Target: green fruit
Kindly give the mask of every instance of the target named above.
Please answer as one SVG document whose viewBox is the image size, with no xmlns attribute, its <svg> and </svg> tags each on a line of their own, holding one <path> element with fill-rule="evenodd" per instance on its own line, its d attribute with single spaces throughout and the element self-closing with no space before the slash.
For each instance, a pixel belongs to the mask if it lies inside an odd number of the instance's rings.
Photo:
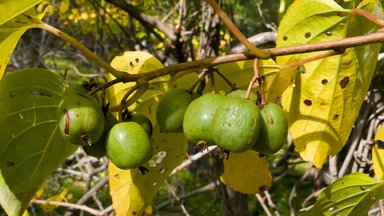
<svg viewBox="0 0 384 216">
<path fill-rule="evenodd" d="M 122 169 L 130 169 L 137 168 L 145 163 L 151 159 L 152 155 L 152 147 L 151 140 L 149 136 L 139 124 L 135 122 L 121 122 L 112 127 L 106 138 L 106 145 L 107 155 L 113 164 Z"/>
<path fill-rule="evenodd" d="M 101 157 L 106 156 L 106 149 L 105 140 L 108 133 L 113 126 L 118 123 L 117 119 L 115 117 L 112 113 L 108 112 L 104 119 L 105 119 L 105 125 L 104 130 L 102 135 L 97 142 L 92 144 L 93 145 L 88 145 L 82 146 L 83 150 L 89 155 L 91 156 L 100 158 Z"/>
<path fill-rule="evenodd" d="M 150 119 L 143 114 L 137 113 L 132 113 L 130 117 L 126 120 L 128 121 L 135 122 L 142 126 L 142 127 L 150 137 L 152 135 L 153 127 L 153 126 L 150 120 Z"/>
<path fill-rule="evenodd" d="M 191 143 L 195 144 L 199 141 L 205 141 L 209 144 L 214 144 L 214 140 L 212 134 L 211 127 L 213 118 L 217 109 L 225 98 L 225 96 L 218 94 L 207 93 L 198 98 L 191 103 L 188 107 L 185 113 L 183 123 L 183 130 L 186 137 Z"/>
<path fill-rule="evenodd" d="M 271 154 L 275 153 L 280 150 L 286 141 L 287 137 L 288 130 L 288 126 L 287 119 L 282 108 L 278 105 L 274 103 L 269 103 L 261 109 L 262 123 L 261 131 L 258 139 L 253 147 L 254 150 L 265 154 Z"/>
<path fill-rule="evenodd" d="M 85 95 L 77 93 L 68 93 L 62 100 L 59 105 L 58 110 L 58 118 L 59 128 L 62 135 L 64 139 L 73 144 L 82 145 L 91 145 L 99 140 L 102 134 L 104 129 L 104 116 L 102 111 L 98 103 L 95 98 Z"/>
<path fill-rule="evenodd" d="M 215 143 L 220 147 L 230 152 L 237 152 L 235 153 L 243 152 L 252 148 L 258 137 L 261 125 L 261 117 L 259 109 L 254 102 L 240 98 L 227 98 L 222 101 L 214 116 L 212 124 L 212 132 Z"/>
<path fill-rule="evenodd" d="M 230 92 L 225 96 L 232 98 L 243 98 L 246 93 L 246 90 L 241 89 L 237 89 L 235 90 Z M 256 93 L 252 92 L 251 93 L 249 99 L 249 100 L 254 102 L 258 100 L 258 95 Z"/>
<path fill-rule="evenodd" d="M 158 123 L 164 131 L 169 132 L 183 132 L 183 122 L 184 114 L 188 106 L 196 97 L 196 96 L 190 93 L 184 89 L 176 88 L 165 93 L 159 102 L 156 113 L 156 118 Z"/>
</svg>

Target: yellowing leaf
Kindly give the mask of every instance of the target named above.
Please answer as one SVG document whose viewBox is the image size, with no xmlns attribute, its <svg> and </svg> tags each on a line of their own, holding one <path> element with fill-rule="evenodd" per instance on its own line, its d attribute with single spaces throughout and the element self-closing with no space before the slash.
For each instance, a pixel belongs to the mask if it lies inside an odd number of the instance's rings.
<svg viewBox="0 0 384 216">
<path fill-rule="evenodd" d="M 53 196 L 47 199 L 47 201 L 51 201 L 62 202 L 60 201 L 65 200 L 65 197 L 68 192 L 69 191 L 65 188 L 60 194 Z M 47 213 L 52 211 L 58 207 L 57 205 L 53 205 L 48 203 L 44 204 L 41 205 L 41 206 L 43 210 L 43 211 Z"/>
<path fill-rule="evenodd" d="M 346 143 L 370 83 L 374 70 L 378 53 L 380 49 L 380 44 L 373 44 L 349 49 L 342 54 L 326 58 L 305 64 L 305 73 L 296 76 L 295 85 L 285 91 L 282 98 L 283 107 L 287 111 L 290 130 L 297 150 L 304 159 L 310 161 L 319 169 L 330 155 L 337 154 Z M 282 47 L 291 45 L 312 43 L 316 42 L 340 39 L 370 33 L 379 28 L 360 16 L 350 15 L 348 10 L 342 8 L 333 1 L 329 0 L 296 0 L 289 8 L 280 25 L 277 41 L 277 46 Z M 359 7 L 369 11 L 379 17 L 383 17 L 382 7 L 375 0 L 367 0 L 360 3 Z M 328 51 L 319 52 L 302 54 L 292 56 L 300 60 L 306 59 Z M 282 65 L 289 63 L 289 56 L 277 58 L 277 64 Z"/>
<path fill-rule="evenodd" d="M 271 186 L 272 182 L 272 177 L 270 172 L 268 168 L 268 165 L 264 158 L 260 157 L 258 152 L 250 150 L 243 153 L 230 153 L 228 160 L 224 160 L 224 172 L 221 176 L 221 181 L 226 185 L 232 189 L 239 192 L 247 194 L 255 194 L 267 189 Z"/>
<path fill-rule="evenodd" d="M 146 52 L 140 51 L 126 51 L 122 56 L 116 56 L 112 61 L 110 65 L 120 71 L 124 71 L 128 73 L 133 74 L 145 73 L 154 70 L 159 69 L 164 67 L 160 61 L 150 54 Z M 118 83 L 109 88 L 108 89 L 109 102 L 111 107 L 119 105 L 121 100 L 130 88 L 136 84 L 132 83 Z M 149 89 L 167 90 L 167 85 L 168 84 L 164 83 L 170 79 L 168 74 L 168 76 L 157 78 L 151 81 L 150 84 Z M 109 75 L 107 80 L 112 80 L 115 78 L 111 75 Z M 147 97 L 152 95 L 152 92 L 147 92 Z"/>
<path fill-rule="evenodd" d="M 384 178 L 384 132 L 384 128 L 382 125 L 378 131 L 375 137 L 375 144 L 372 149 L 372 159 L 374 172 L 377 180 L 383 180 Z"/>
</svg>

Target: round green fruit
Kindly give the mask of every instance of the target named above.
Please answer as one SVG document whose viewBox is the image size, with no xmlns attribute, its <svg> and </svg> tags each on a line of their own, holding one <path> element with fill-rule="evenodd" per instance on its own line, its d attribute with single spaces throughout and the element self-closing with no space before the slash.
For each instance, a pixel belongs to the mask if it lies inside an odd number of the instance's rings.
<svg viewBox="0 0 384 216">
<path fill-rule="evenodd" d="M 104 130 L 102 135 L 97 142 L 92 144 L 93 145 L 86 145 L 82 146 L 83 149 L 88 155 L 99 158 L 105 156 L 106 156 L 106 149 L 105 140 L 108 133 L 113 126 L 118 123 L 117 119 L 115 117 L 112 113 L 108 112 L 106 116 L 105 117 L 105 123 Z"/>
<path fill-rule="evenodd" d="M 130 118 L 127 119 L 127 121 L 135 122 L 142 126 L 142 127 L 150 137 L 152 135 L 153 127 L 153 126 L 150 120 L 150 119 L 143 114 L 137 113 L 132 113 L 130 117 Z"/>
<path fill-rule="evenodd" d="M 241 89 L 237 89 L 235 90 L 230 92 L 225 96 L 232 98 L 243 98 L 246 93 L 246 90 Z M 258 100 L 258 95 L 256 93 L 252 92 L 251 93 L 249 99 L 249 100 L 254 102 Z"/>
<path fill-rule="evenodd" d="M 59 128 L 62 135 L 64 139 L 73 144 L 84 145 L 91 145 L 99 140 L 103 132 L 104 128 L 104 116 L 102 111 L 98 103 L 95 98 L 85 95 L 77 93 L 73 93 L 65 96 L 60 103 L 58 109 L 58 118 Z"/>
<path fill-rule="evenodd" d="M 212 133 L 215 143 L 224 150 L 237 153 L 246 151 L 252 148 L 258 137 L 261 125 L 261 117 L 259 109 L 256 104 L 248 100 L 245 100 L 241 98 L 225 98 L 220 105 L 215 114 L 212 123 Z"/>
<path fill-rule="evenodd" d="M 183 120 L 185 112 L 188 106 L 196 97 L 195 95 L 191 93 L 184 89 L 179 88 L 175 88 L 170 90 L 171 91 L 166 92 L 160 100 L 156 112 L 156 118 L 158 123 L 164 131 L 169 132 L 183 132 Z"/>
<path fill-rule="evenodd" d="M 287 119 L 283 110 L 280 106 L 274 103 L 269 103 L 261 109 L 262 125 L 259 137 L 254 146 L 253 145 L 253 150 L 266 154 L 271 154 L 275 153 L 281 149 L 287 139 L 288 127 Z"/>
<path fill-rule="evenodd" d="M 106 147 L 107 155 L 113 164 L 122 169 L 130 169 L 137 168 L 145 163 L 151 159 L 152 155 L 152 147 L 151 140 L 149 136 L 139 124 L 135 122 L 121 122 L 112 127 L 106 138 Z"/>
<path fill-rule="evenodd" d="M 192 102 L 188 107 L 185 113 L 183 123 L 183 130 L 186 137 L 191 143 L 195 144 L 199 141 L 204 141 L 208 144 L 214 144 L 214 141 L 211 129 L 212 121 L 217 109 L 225 98 L 223 95 L 210 93 L 206 93 Z"/>
</svg>

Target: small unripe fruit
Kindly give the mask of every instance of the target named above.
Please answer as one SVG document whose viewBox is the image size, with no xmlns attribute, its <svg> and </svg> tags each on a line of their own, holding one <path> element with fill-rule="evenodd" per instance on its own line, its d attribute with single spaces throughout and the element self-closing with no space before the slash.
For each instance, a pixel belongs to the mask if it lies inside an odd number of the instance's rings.
<svg viewBox="0 0 384 216">
<path fill-rule="evenodd" d="M 230 152 L 243 152 L 252 148 L 258 137 L 260 130 L 261 115 L 259 109 L 255 103 L 241 98 L 225 98 L 220 105 L 215 114 L 212 124 L 212 132 L 215 143 L 220 147 Z"/>
<path fill-rule="evenodd" d="M 254 150 L 265 154 L 271 154 L 275 153 L 280 150 L 286 141 L 287 137 L 288 130 L 288 126 L 287 119 L 282 108 L 278 105 L 274 103 L 269 103 L 261 109 L 262 122 L 262 126 L 260 134 L 258 139 L 253 147 Z"/>
<path fill-rule="evenodd" d="M 98 141 L 102 134 L 104 129 L 104 116 L 102 111 L 98 103 L 95 98 L 85 95 L 78 93 L 70 93 L 65 96 L 60 103 L 58 108 L 58 112 L 59 118 L 58 117 L 59 128 L 62 135 L 64 139 L 73 144 L 82 145 L 90 145 Z"/>
<path fill-rule="evenodd" d="M 99 158 L 105 156 L 106 156 L 106 147 L 105 140 L 108 133 L 113 126 L 118 123 L 117 119 L 115 117 L 112 113 L 108 112 L 106 116 L 105 117 L 105 123 L 104 130 L 102 135 L 97 142 L 92 144 L 93 145 L 86 145 L 82 146 L 83 149 L 88 155 Z"/>
<path fill-rule="evenodd" d="M 130 169 L 137 168 L 145 163 L 151 159 L 152 155 L 152 148 L 151 139 L 141 126 L 135 122 L 121 122 L 112 127 L 106 138 L 106 145 L 107 155 L 111 161 L 116 166 L 121 169 Z"/>
<path fill-rule="evenodd" d="M 194 144 L 198 143 L 198 141 L 204 141 L 208 144 L 214 144 L 214 140 L 212 134 L 211 126 L 212 124 L 213 118 L 217 109 L 225 98 L 225 96 L 218 94 L 206 93 L 192 102 L 188 107 L 185 113 L 183 122 L 183 126 L 184 134 L 189 141 Z"/>
<path fill-rule="evenodd" d="M 153 126 L 149 118 L 144 115 L 145 114 L 137 113 L 131 113 L 127 120 L 125 121 L 130 121 L 135 122 L 142 126 L 142 127 L 146 132 L 149 136 L 151 136 L 153 131 Z"/>
<path fill-rule="evenodd" d="M 164 131 L 169 132 L 183 132 L 183 120 L 185 112 L 188 106 L 188 105 L 197 97 L 184 89 L 179 88 L 175 88 L 170 90 L 163 95 L 159 102 L 156 112 L 156 118 L 158 123 Z"/>
</svg>

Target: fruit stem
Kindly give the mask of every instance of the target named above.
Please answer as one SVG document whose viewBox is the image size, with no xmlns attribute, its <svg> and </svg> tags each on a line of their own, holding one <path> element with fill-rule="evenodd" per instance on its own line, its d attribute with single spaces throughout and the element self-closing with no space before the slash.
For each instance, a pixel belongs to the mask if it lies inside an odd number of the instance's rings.
<svg viewBox="0 0 384 216">
<path fill-rule="evenodd" d="M 264 92 L 262 80 L 260 76 L 259 69 L 258 70 L 259 59 L 257 58 L 255 58 L 254 63 L 254 74 L 250 82 L 246 92 L 244 96 L 244 99 L 248 100 L 250 96 L 252 88 L 257 87 L 259 87 L 260 97 L 260 106 L 264 106 L 266 103 L 265 93 Z"/>
<path fill-rule="evenodd" d="M 58 29 L 46 23 L 41 23 L 36 27 L 38 27 L 49 32 L 62 39 L 84 53 L 85 57 L 86 56 L 108 72 L 112 74 L 114 76 L 119 80 L 126 80 L 129 75 L 128 73 L 116 70 L 116 69 L 111 66 L 106 62 L 91 51 L 81 43 L 72 37 Z"/>
<path fill-rule="evenodd" d="M 215 0 L 207 0 L 207 1 L 211 6 L 216 13 L 221 19 L 224 23 L 234 35 L 251 53 L 255 54 L 257 58 L 263 59 L 267 59 L 271 57 L 271 53 L 268 51 L 261 49 L 260 49 L 255 46 L 250 42 L 248 40 L 241 32 L 220 7 Z"/>
<path fill-rule="evenodd" d="M 211 86 L 211 91 L 212 93 L 216 93 L 215 79 L 214 74 L 212 68 L 210 68 L 209 67 L 208 72 L 210 76 Z"/>
<path fill-rule="evenodd" d="M 232 91 L 236 90 L 237 88 L 235 84 L 233 83 L 218 70 L 215 70 L 215 71 L 220 77 L 224 79 L 224 80 L 230 87 Z"/>
<path fill-rule="evenodd" d="M 205 79 L 207 75 L 207 70 L 204 70 L 204 71 L 201 75 L 192 85 L 187 91 L 191 93 L 193 92 L 197 85 Z"/>
</svg>

